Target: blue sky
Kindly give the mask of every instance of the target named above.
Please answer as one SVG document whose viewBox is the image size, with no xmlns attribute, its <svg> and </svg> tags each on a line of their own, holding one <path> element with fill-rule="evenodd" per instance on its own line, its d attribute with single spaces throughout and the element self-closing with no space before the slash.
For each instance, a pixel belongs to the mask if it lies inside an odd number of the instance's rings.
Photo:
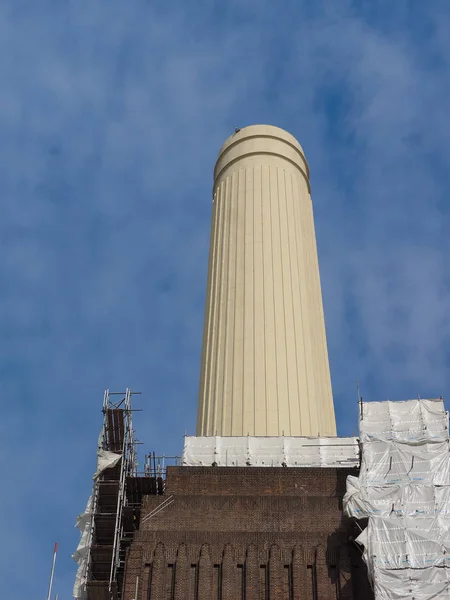
<svg viewBox="0 0 450 600">
<path fill-rule="evenodd" d="M 237 126 L 266 122 L 286 128 L 302 142 L 310 167 L 335 403 L 340 435 L 356 432 L 356 379 L 366 400 L 448 395 L 450 352 L 449 191 L 450 128 L 447 109 L 450 92 L 449 6 L 447 1 L 411 2 L 399 0 L 321 2 L 252 0 L 169 2 L 102 0 L 6 0 L 0 3 L 0 182 L 2 255 L 0 261 L 0 373 L 1 381 L 0 458 L 4 482 L 0 496 L 2 597 L 14 600 L 45 596 L 54 540 L 60 543 L 55 588 L 62 600 L 70 598 L 76 566 L 69 559 L 79 540 L 73 525 L 90 492 L 104 388 L 141 390 L 135 424 L 145 451 L 180 453 L 184 431 L 194 434 L 210 221 L 212 170 L 219 147 Z"/>
</svg>

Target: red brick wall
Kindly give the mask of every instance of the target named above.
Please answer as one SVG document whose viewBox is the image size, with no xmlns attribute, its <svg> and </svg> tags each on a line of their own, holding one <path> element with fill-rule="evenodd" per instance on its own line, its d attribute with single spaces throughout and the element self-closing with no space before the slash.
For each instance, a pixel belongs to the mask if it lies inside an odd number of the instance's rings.
<svg viewBox="0 0 450 600">
<path fill-rule="evenodd" d="M 133 600 L 138 582 L 138 600 L 369 600 L 372 595 L 358 549 L 352 541 L 359 531 L 353 522 L 342 516 L 342 501 L 346 476 L 354 471 L 346 469 L 332 469 L 232 467 L 173 467 L 168 470 L 165 496 L 145 496 L 142 508 L 140 529 L 136 534 L 128 556 L 125 581 L 124 600 Z"/>
</svg>

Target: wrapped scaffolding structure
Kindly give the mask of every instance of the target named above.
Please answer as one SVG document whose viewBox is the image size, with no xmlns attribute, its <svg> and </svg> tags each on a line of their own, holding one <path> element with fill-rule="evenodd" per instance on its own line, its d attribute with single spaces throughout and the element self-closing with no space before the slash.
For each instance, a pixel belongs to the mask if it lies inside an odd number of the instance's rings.
<svg viewBox="0 0 450 600">
<path fill-rule="evenodd" d="M 78 600 L 120 600 L 121 580 L 123 576 L 124 557 L 124 542 L 130 526 L 128 522 L 133 518 L 127 492 L 127 479 L 136 476 L 137 461 L 132 423 L 131 392 L 128 388 L 125 393 L 115 394 L 105 391 L 103 405 L 103 425 L 99 439 L 97 453 L 97 467 L 94 476 L 93 492 L 89 499 L 85 510 L 77 519 L 76 525 L 80 531 L 81 538 L 73 559 L 79 564 L 73 591 L 73 596 Z M 120 400 L 114 400 L 117 396 L 120 396 Z"/>
<path fill-rule="evenodd" d="M 362 445 L 361 467 L 359 477 L 348 476 L 344 507 L 346 514 L 357 519 L 368 519 L 368 526 L 356 540 L 365 547 L 363 554 L 374 589 L 376 600 L 441 600 L 450 598 L 450 465 L 448 416 L 441 398 L 437 400 L 412 400 L 401 402 L 360 402 L 360 441 Z"/>
</svg>

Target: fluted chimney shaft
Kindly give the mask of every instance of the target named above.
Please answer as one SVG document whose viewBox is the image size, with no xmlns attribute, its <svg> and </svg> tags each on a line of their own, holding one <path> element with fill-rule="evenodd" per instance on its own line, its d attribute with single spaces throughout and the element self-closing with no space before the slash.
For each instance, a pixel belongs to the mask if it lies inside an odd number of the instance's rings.
<svg viewBox="0 0 450 600">
<path fill-rule="evenodd" d="M 221 148 L 214 172 L 213 207 L 197 426 L 197 435 L 250 436 L 287 436 L 332 435 L 336 433 L 313 215 L 309 184 L 309 172 L 302 148 L 295 138 L 283 130 L 272 126 L 256 125 L 239 130 L 227 140 Z"/>
</svg>

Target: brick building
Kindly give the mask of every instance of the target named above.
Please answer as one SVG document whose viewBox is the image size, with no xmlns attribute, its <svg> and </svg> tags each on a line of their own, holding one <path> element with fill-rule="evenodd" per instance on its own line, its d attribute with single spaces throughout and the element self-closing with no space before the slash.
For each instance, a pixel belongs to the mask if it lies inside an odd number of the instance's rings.
<svg viewBox="0 0 450 600">
<path fill-rule="evenodd" d="M 357 469 L 257 467 L 169 467 L 164 495 L 147 495 L 142 499 L 141 524 L 129 549 L 126 563 L 123 600 L 295 600 L 369 600 L 373 598 L 359 548 L 352 541 L 360 532 L 355 523 L 341 514 L 346 475 L 356 473 Z"/>
</svg>

